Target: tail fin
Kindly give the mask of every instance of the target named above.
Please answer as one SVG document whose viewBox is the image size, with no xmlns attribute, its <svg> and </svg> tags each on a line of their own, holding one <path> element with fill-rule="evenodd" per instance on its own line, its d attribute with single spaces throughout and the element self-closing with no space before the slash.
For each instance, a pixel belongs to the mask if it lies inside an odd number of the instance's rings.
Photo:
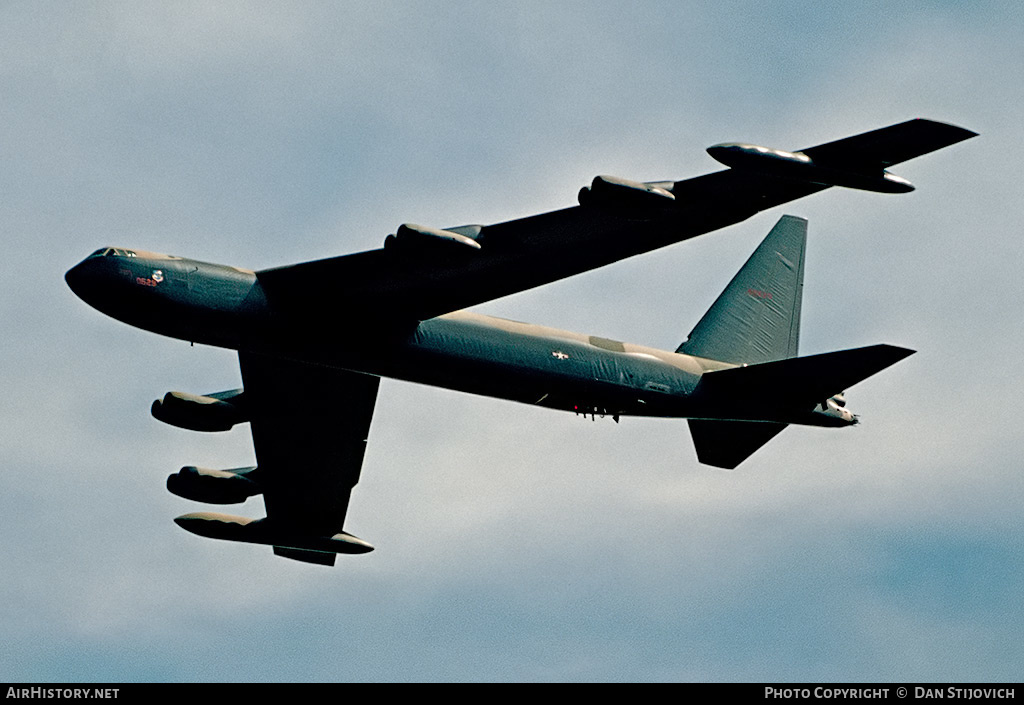
<svg viewBox="0 0 1024 705">
<path fill-rule="evenodd" d="M 777 223 L 676 352 L 710 359 L 739 364 L 754 364 L 794 357 L 798 354 L 798 347 L 807 227 L 807 220 L 786 214 Z"/>
</svg>

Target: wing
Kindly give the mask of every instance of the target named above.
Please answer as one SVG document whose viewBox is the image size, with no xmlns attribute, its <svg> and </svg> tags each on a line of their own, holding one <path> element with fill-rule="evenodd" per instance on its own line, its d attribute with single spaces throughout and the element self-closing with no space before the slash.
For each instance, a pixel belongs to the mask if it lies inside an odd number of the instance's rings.
<svg viewBox="0 0 1024 705">
<path fill-rule="evenodd" d="M 974 132 L 948 124 L 924 119 L 916 119 L 847 138 L 801 150 L 805 154 L 818 163 L 829 165 L 833 164 L 846 166 L 861 165 L 877 165 L 886 168 L 974 136 Z"/>
<path fill-rule="evenodd" d="M 729 169 L 686 180 L 643 184 L 602 176 L 581 192 L 580 206 L 487 226 L 464 226 L 442 230 L 404 224 L 382 249 L 258 272 L 257 276 L 272 306 L 301 318 L 302 312 L 318 310 L 326 303 L 355 322 L 361 315 L 386 320 L 421 320 L 522 291 L 737 223 L 763 210 L 824 190 L 829 185 L 740 169 Z M 962 128 L 926 120 L 914 120 L 802 150 L 837 171 L 845 165 L 862 171 L 867 161 L 880 168 L 956 143 L 976 134 Z"/>
<path fill-rule="evenodd" d="M 332 537 L 342 533 L 351 491 L 359 479 L 380 378 L 250 354 L 242 352 L 239 356 L 247 406 L 267 515 L 265 523 L 273 528 L 272 535 L 297 537 L 285 546 L 275 545 L 275 554 L 303 561 L 333 565 L 336 552 L 310 550 L 296 546 L 309 546 L 304 537 Z"/>
</svg>

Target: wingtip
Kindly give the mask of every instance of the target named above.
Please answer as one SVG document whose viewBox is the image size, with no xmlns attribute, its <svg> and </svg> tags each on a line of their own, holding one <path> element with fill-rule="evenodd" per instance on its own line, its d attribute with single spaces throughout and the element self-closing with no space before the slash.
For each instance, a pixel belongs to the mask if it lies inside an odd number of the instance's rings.
<svg viewBox="0 0 1024 705">
<path fill-rule="evenodd" d="M 913 121 L 922 124 L 926 124 L 942 131 L 946 133 L 951 140 L 950 144 L 975 137 L 980 135 L 978 132 L 950 123 L 935 120 L 927 118 L 917 118 Z"/>
<path fill-rule="evenodd" d="M 885 350 L 886 357 L 890 360 L 889 365 L 895 364 L 915 354 L 918 351 L 911 349 L 898 346 L 885 344 L 882 346 Z"/>
</svg>

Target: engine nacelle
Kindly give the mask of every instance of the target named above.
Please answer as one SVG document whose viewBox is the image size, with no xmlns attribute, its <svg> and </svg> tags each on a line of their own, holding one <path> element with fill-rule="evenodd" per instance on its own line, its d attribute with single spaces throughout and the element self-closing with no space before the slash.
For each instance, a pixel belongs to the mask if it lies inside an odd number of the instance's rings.
<svg viewBox="0 0 1024 705">
<path fill-rule="evenodd" d="M 671 192 L 672 182 L 662 182 L 644 183 L 613 176 L 601 175 L 594 178 L 590 186 L 582 188 L 577 199 L 581 206 L 607 207 L 613 210 L 630 212 L 642 214 L 661 211 L 674 205 L 675 197 Z"/>
<path fill-rule="evenodd" d="M 385 240 L 384 245 L 386 249 L 397 248 L 419 248 L 444 251 L 463 252 L 480 251 L 481 245 L 476 239 L 482 230 L 482 225 L 470 225 L 447 229 L 438 229 L 410 223 L 406 223 L 400 226 L 394 235 L 389 235 Z"/>
<path fill-rule="evenodd" d="M 887 193 L 906 193 L 914 190 L 914 186 L 907 180 L 886 171 L 882 167 L 862 169 L 847 168 L 843 165 L 820 164 L 803 152 L 788 152 L 750 144 L 738 143 L 723 143 L 707 148 L 708 154 L 721 163 L 738 170 L 745 170 L 782 178 L 787 178 L 830 186 L 842 186 L 862 190 Z"/>
<path fill-rule="evenodd" d="M 256 480 L 256 467 L 250 467 L 227 470 L 216 470 L 191 466 L 185 466 L 178 473 L 170 475 L 167 479 L 167 488 L 171 493 L 190 500 L 213 504 L 234 504 L 243 502 L 248 498 L 262 493 L 262 489 Z"/>
<path fill-rule="evenodd" d="M 216 432 L 229 430 L 235 425 L 248 420 L 239 404 L 231 400 L 238 400 L 242 393 L 240 389 L 208 396 L 190 394 L 176 391 L 168 392 L 164 397 L 153 402 L 151 412 L 155 418 L 165 423 L 185 429 L 204 432 Z"/>
</svg>

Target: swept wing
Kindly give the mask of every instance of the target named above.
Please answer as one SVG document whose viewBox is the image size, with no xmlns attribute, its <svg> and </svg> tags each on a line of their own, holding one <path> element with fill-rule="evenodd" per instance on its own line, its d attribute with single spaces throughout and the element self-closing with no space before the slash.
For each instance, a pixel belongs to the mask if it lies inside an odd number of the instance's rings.
<svg viewBox="0 0 1024 705">
<path fill-rule="evenodd" d="M 362 553 L 373 549 L 369 544 L 343 531 L 351 491 L 359 479 L 380 378 L 356 373 L 241 352 L 239 356 L 245 393 L 245 411 L 250 421 L 258 468 L 251 475 L 263 494 L 267 515 L 265 519 L 253 520 L 210 512 L 189 513 L 176 520 L 184 529 L 213 538 L 271 545 L 277 555 L 311 563 L 334 565 L 336 553 Z"/>
<path fill-rule="evenodd" d="M 473 225 L 442 230 L 405 224 L 380 249 L 258 272 L 259 279 L 272 304 L 295 313 L 328 305 L 347 316 L 372 315 L 370 323 L 423 320 L 535 287 L 739 222 L 758 212 L 831 187 L 822 174 L 848 174 L 847 185 L 887 167 L 974 136 L 973 131 L 921 118 L 802 150 L 816 165 L 809 171 L 771 168 L 732 168 L 683 181 L 640 183 L 600 176 L 580 193 L 582 205 L 487 226 Z"/>
</svg>

